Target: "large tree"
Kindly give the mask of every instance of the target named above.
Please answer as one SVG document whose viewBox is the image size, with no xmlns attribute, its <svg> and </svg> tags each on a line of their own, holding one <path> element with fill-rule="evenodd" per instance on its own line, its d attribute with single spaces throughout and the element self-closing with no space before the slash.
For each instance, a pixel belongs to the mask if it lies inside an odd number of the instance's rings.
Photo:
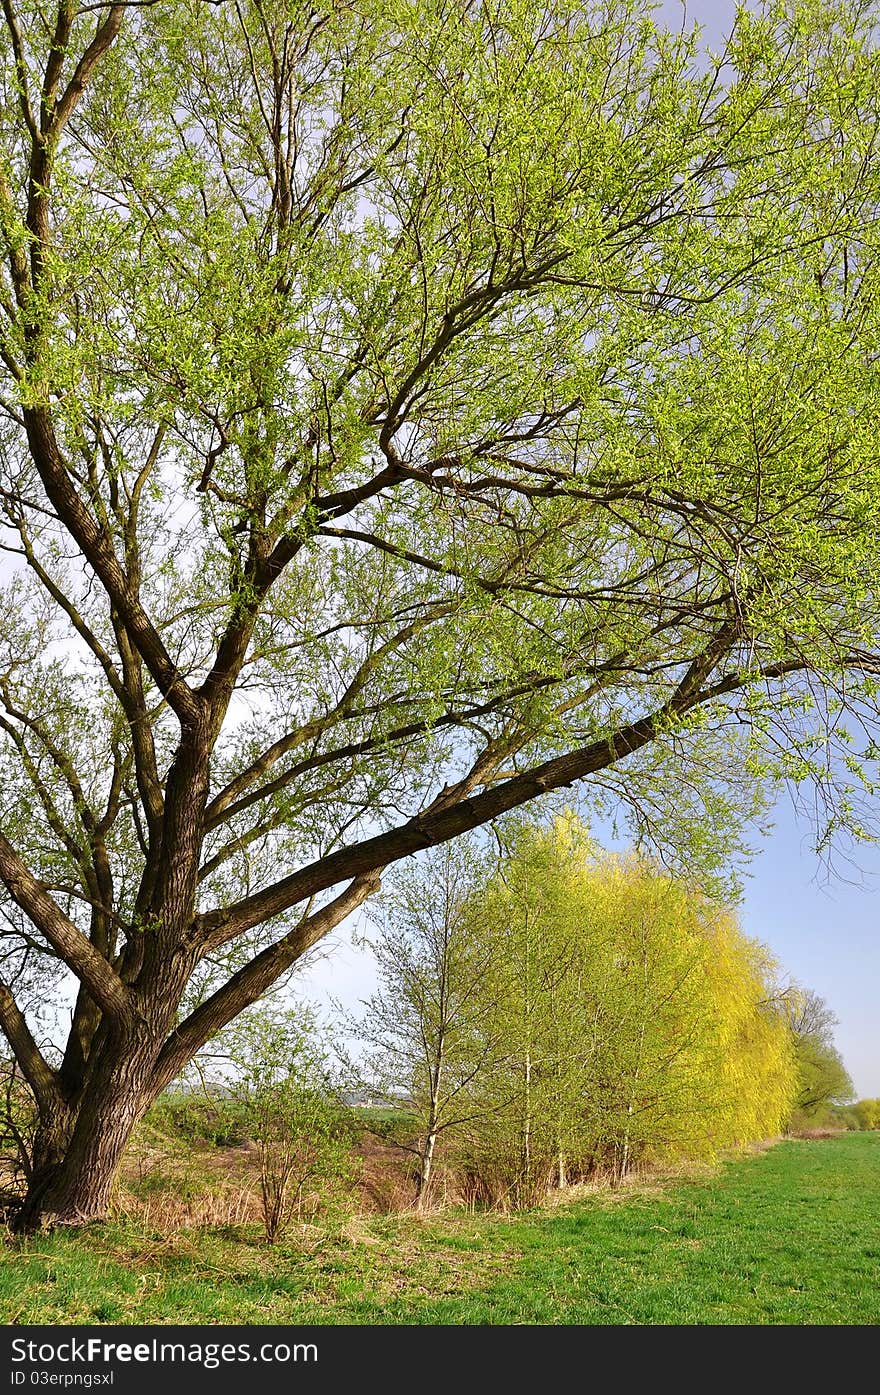
<svg viewBox="0 0 880 1395">
<path fill-rule="evenodd" d="M 789 1128 L 814 1122 L 829 1113 L 829 1106 L 845 1104 L 853 1099 L 855 1091 L 843 1060 L 834 1042 L 834 1029 L 838 1020 L 826 1002 L 817 993 L 791 985 L 782 995 L 792 1039 L 798 1079 L 798 1085 L 789 1119 Z"/>
<path fill-rule="evenodd" d="M 6 567 L 0 640 L 0 877 L 4 891 L 0 1025 L 37 1101 L 40 1121 L 21 1224 L 100 1216 L 131 1126 L 198 1049 L 376 889 L 383 867 L 556 789 L 584 781 L 673 831 L 704 803 L 719 828 L 737 782 L 811 768 L 843 702 L 868 721 L 878 660 L 876 148 L 880 81 L 870 5 L 793 2 L 740 18 L 723 54 L 700 58 L 696 37 L 658 32 L 642 0 L 155 0 L 4 0 L 0 66 L 0 495 Z M 13 986 L 38 981 L 75 987 L 69 1035 L 53 1048 Z"/>
</svg>

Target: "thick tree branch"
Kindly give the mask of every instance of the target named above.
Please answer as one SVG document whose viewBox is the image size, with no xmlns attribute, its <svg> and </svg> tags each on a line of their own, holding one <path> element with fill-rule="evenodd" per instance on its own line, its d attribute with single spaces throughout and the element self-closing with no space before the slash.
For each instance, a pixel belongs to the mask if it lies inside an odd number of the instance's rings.
<svg viewBox="0 0 880 1395">
<path fill-rule="evenodd" d="M 202 1004 L 178 1027 L 165 1044 L 156 1067 L 156 1080 L 160 1089 L 172 1080 L 205 1042 L 259 997 L 314 944 L 338 925 L 380 887 L 380 875 L 377 869 L 356 879 L 330 903 L 303 919 L 282 939 L 259 954 Z"/>
<path fill-rule="evenodd" d="M 38 128 L 30 102 L 29 91 L 30 79 L 24 49 L 23 39 L 18 19 L 12 4 L 12 0 L 3 0 L 3 11 L 12 46 L 18 83 L 18 93 L 20 109 L 28 132 L 35 141 L 38 137 Z"/>
<path fill-rule="evenodd" d="M 63 913 L 42 885 L 33 875 L 8 840 L 0 833 L 0 876 L 11 897 L 85 986 L 98 1005 L 114 1022 L 130 1022 L 134 1016 L 130 994 L 112 967 L 104 957 Z"/>
<path fill-rule="evenodd" d="M 109 534 L 92 515 L 78 495 L 57 440 L 47 404 L 26 406 L 23 413 L 30 453 L 52 505 L 126 623 L 134 643 L 161 692 L 185 726 L 198 720 L 200 706 L 168 655 L 157 631 L 149 620 L 118 561 Z M 40 131 L 33 136 L 29 181 L 27 225 L 31 234 L 31 292 L 38 292 L 50 239 L 49 206 L 53 156 L 58 137 L 72 115 L 98 62 L 116 39 L 124 17 L 124 5 L 112 5 L 80 59 L 60 99 L 56 95 L 73 19 L 73 8 L 62 2 L 47 62 L 42 92 Z M 41 332 L 35 325 L 25 329 L 29 355 L 39 357 Z"/>
<path fill-rule="evenodd" d="M 103 586 L 112 604 L 122 617 L 133 643 L 164 697 L 184 725 L 197 723 L 202 706 L 176 668 L 137 597 L 132 594 L 127 578 L 116 556 L 110 539 L 83 503 L 74 487 L 55 436 L 48 410 L 44 408 L 26 408 L 24 413 L 31 454 L 43 484 L 60 520 L 70 533 Z"/>
<path fill-rule="evenodd" d="M 122 666 L 125 696 L 124 709 L 130 727 L 137 785 L 147 822 L 151 842 L 156 843 L 160 838 L 164 801 L 157 763 L 151 719 L 145 696 L 141 663 L 138 655 L 131 643 L 127 629 L 118 615 L 111 616 Z"/>
<path fill-rule="evenodd" d="M 126 4 L 111 4 L 107 16 L 99 25 L 94 37 L 83 53 L 63 94 L 54 109 L 51 129 L 54 137 L 58 137 L 73 113 L 97 64 L 118 36 L 123 22 Z"/>
<path fill-rule="evenodd" d="M 569 785 L 628 756 L 655 739 L 665 726 L 686 714 L 693 707 L 720 692 L 701 694 L 700 684 L 728 650 L 737 631 L 736 621 L 722 627 L 712 642 L 693 661 L 671 698 L 657 711 L 623 727 L 602 740 L 563 755 L 451 805 L 431 808 L 400 826 L 327 856 L 231 907 L 208 912 L 197 919 L 195 932 L 206 944 L 227 940 L 342 880 L 366 874 L 434 844 L 445 842 L 551 791 Z M 744 676 L 731 679 L 724 692 L 747 683 Z"/>
<path fill-rule="evenodd" d="M 19 1065 L 32 1090 L 40 1110 L 46 1113 L 61 1106 L 63 1102 L 56 1075 L 43 1056 L 9 987 L 4 981 L 0 980 L 0 1026 Z"/>
<path fill-rule="evenodd" d="M 620 675 L 649 671 L 648 667 L 625 662 L 626 656 L 622 650 L 602 663 L 567 662 L 557 674 L 537 674 L 533 679 L 502 690 L 486 701 L 443 713 L 426 726 L 425 721 L 415 720 L 323 752 L 318 752 L 285 768 L 279 774 L 256 789 L 250 789 L 256 780 L 306 739 L 318 737 L 342 722 L 374 714 L 362 711 L 352 711 L 340 704 L 329 713 L 282 736 L 223 789 L 206 808 L 205 829 L 210 831 L 257 803 L 279 792 L 300 776 L 333 763 L 350 760 L 380 749 L 388 749 L 413 738 L 424 737 L 428 731 L 467 726 L 500 711 L 507 704 L 541 693 L 586 671 L 593 680 L 570 704 L 558 709 L 560 713 L 583 703 Z M 687 618 L 688 612 L 679 608 L 650 630 L 645 638 L 650 641 Z M 728 606 L 731 597 L 725 594 L 706 601 L 706 609 Z M 419 699 L 415 697 L 408 700 L 413 706 Z"/>
</svg>

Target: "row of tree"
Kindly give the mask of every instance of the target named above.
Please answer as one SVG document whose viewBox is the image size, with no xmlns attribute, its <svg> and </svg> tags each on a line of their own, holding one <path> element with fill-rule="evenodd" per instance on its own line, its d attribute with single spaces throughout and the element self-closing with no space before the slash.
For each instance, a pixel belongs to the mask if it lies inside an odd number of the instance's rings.
<svg viewBox="0 0 880 1395">
<path fill-rule="evenodd" d="M 831 1016 L 816 996 L 780 986 L 777 966 L 764 947 L 743 935 L 733 915 L 687 884 L 637 856 L 602 855 L 574 818 L 564 818 L 548 829 L 520 824 L 497 856 L 470 847 L 443 848 L 396 876 L 386 896 L 374 946 L 379 972 L 378 989 L 353 1027 L 365 1046 L 365 1073 L 390 1096 L 406 1099 L 418 1119 L 419 1198 L 429 1194 L 439 1151 L 470 1177 L 482 1197 L 526 1205 L 549 1186 L 603 1170 L 619 1180 L 636 1160 L 674 1155 L 709 1158 L 724 1148 L 778 1133 L 798 1110 L 805 1116 L 830 1098 L 851 1098 L 851 1086 L 830 1037 Z"/>
<path fill-rule="evenodd" d="M 438 1164 L 480 1202 L 531 1205 L 550 1187 L 602 1173 L 619 1182 L 635 1163 L 674 1157 L 711 1158 L 724 1149 L 795 1127 L 880 1127 L 880 1100 L 864 1100 L 847 1108 L 854 1091 L 833 1040 L 834 1016 L 819 995 L 779 983 L 778 967 L 763 946 L 743 935 L 732 913 L 697 889 L 638 855 L 603 854 L 570 814 L 547 826 L 521 822 L 500 831 L 492 848 L 468 842 L 435 850 L 390 879 L 376 918 L 378 933 L 370 942 L 379 968 L 379 989 L 347 1026 L 364 1047 L 360 1074 L 399 1107 L 390 1120 L 395 1138 L 417 1156 L 417 1201 L 434 1196 Z M 206 1096 L 187 1088 L 165 1100 L 176 1130 L 203 1130 L 199 1100 L 222 1134 L 252 1140 L 259 1150 L 263 1216 L 268 1240 L 334 1198 L 351 1173 L 352 1115 L 341 1106 L 338 1077 L 312 1013 L 275 1004 L 245 1014 L 216 1038 L 196 1075 L 214 1081 Z M 9 1061 L 1 1143 L 7 1173 L 28 1184 L 36 1119 L 13 1062 Z"/>
<path fill-rule="evenodd" d="M 880 1127 L 880 1100 L 864 1100 L 846 1109 L 853 1088 L 832 1037 L 836 1019 L 819 995 L 780 982 L 778 966 L 764 947 L 743 934 L 733 914 L 700 890 L 637 854 L 602 853 L 578 820 L 569 814 L 546 826 L 521 821 L 498 830 L 492 846 L 467 841 L 437 849 L 389 877 L 370 942 L 378 967 L 378 988 L 359 1017 L 345 1019 L 348 1034 L 360 1042 L 360 1079 L 396 1105 L 393 1133 L 417 1157 L 416 1186 L 420 1205 L 433 1196 L 439 1162 L 476 1201 L 530 1205 L 550 1187 L 602 1173 L 619 1182 L 635 1164 L 673 1157 L 704 1158 L 791 1127 Z M 351 1136 L 340 1105 L 339 1082 L 311 1013 L 269 1005 L 233 1022 L 198 1059 L 197 1076 L 214 1080 L 205 1102 L 211 1114 L 259 1146 L 264 1221 L 269 1240 L 334 1192 L 348 1172 Z M 0 1144 L 6 1172 L 27 1186 L 31 1178 L 37 1119 L 14 1062 L 9 1060 Z M 196 1094 L 173 1096 L 189 1118 Z"/>
</svg>

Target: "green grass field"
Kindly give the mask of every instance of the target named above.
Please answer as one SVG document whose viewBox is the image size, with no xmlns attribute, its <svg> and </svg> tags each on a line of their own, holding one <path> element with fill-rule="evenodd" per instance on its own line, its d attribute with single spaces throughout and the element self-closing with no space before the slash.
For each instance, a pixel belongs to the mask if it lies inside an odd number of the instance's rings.
<svg viewBox="0 0 880 1395">
<path fill-rule="evenodd" d="M 269 1250 L 252 1231 L 189 1231 L 167 1237 L 116 1224 L 5 1245 L 0 1256 L 0 1320 L 11 1323 L 705 1324 L 872 1324 L 880 1322 L 880 1133 L 851 1134 L 820 1142 L 786 1142 L 762 1154 L 727 1164 L 703 1180 L 619 1193 L 595 1193 L 562 1208 L 511 1218 L 455 1214 L 419 1221 L 407 1215 L 360 1221 L 334 1237 L 311 1231 Z"/>
</svg>

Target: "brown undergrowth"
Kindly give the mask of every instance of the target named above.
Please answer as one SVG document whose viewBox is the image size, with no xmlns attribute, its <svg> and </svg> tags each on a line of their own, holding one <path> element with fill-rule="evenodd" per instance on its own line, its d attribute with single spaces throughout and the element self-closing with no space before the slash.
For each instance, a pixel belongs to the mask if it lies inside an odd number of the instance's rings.
<svg viewBox="0 0 880 1395">
<path fill-rule="evenodd" d="M 134 1136 L 114 1192 L 113 1218 L 135 1223 L 154 1234 L 205 1228 L 237 1228 L 258 1225 L 261 1219 L 259 1148 L 249 1140 L 230 1147 L 203 1141 L 181 1141 L 146 1125 Z M 359 1223 L 371 1217 L 415 1214 L 427 1222 L 449 1210 L 509 1212 L 503 1196 L 487 1198 L 477 1194 L 467 1177 L 439 1166 L 429 1202 L 416 1212 L 413 1155 L 369 1128 L 353 1134 L 351 1176 L 345 1207 L 336 1209 L 335 1220 L 366 1238 L 367 1230 Z M 582 1199 L 597 1198 L 610 1205 L 636 1195 L 653 1196 L 678 1183 L 706 1181 L 717 1173 L 717 1164 L 679 1161 L 636 1165 L 622 1181 L 605 1172 L 549 1191 L 535 1209 L 551 1211 Z M 751 1145 L 738 1156 L 759 1156 L 779 1140 L 769 1139 Z M 321 1214 L 316 1205 L 313 1215 L 318 1227 L 297 1225 L 305 1245 L 313 1229 L 320 1233 Z"/>
</svg>

